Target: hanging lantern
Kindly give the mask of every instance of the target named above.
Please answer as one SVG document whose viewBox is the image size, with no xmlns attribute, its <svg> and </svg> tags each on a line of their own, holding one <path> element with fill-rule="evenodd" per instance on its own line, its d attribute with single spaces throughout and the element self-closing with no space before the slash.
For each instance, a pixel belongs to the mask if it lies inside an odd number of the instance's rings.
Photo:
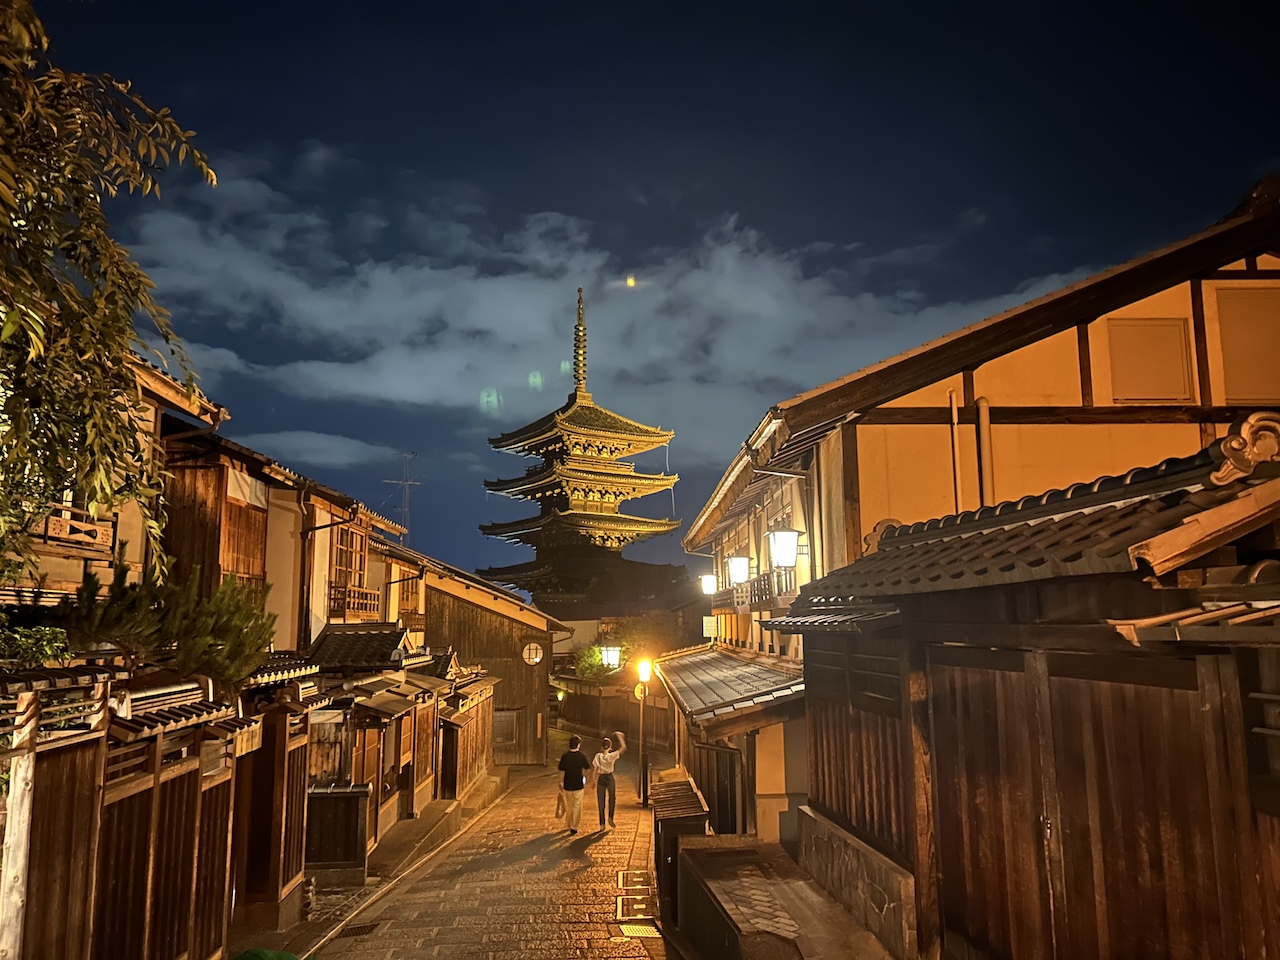
<svg viewBox="0 0 1280 960">
<path fill-rule="evenodd" d="M 706 595 L 714 595 L 718 590 L 718 580 L 715 574 L 703 574 L 700 578 L 702 592 Z"/>
<path fill-rule="evenodd" d="M 800 531 L 785 528 L 769 531 L 766 535 L 769 545 L 769 550 L 771 563 L 774 568 L 794 568 L 796 564 Z"/>
<path fill-rule="evenodd" d="M 616 669 L 620 667 L 621 661 L 621 646 L 601 646 L 601 657 L 603 665 L 612 669 Z"/>
<path fill-rule="evenodd" d="M 750 578 L 750 561 L 748 556 L 734 556 L 727 559 L 730 584 L 734 586 L 746 583 Z"/>
</svg>

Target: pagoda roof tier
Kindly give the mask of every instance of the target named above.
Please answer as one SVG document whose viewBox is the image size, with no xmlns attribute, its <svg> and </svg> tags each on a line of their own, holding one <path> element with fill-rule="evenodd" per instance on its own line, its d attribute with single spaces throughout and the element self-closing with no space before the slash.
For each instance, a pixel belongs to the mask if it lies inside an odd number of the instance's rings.
<svg viewBox="0 0 1280 960">
<path fill-rule="evenodd" d="M 490 445 L 497 450 L 519 454 L 541 456 L 546 451 L 559 447 L 566 449 L 569 455 L 611 459 L 644 452 L 669 442 L 675 432 L 647 426 L 596 405 L 586 390 L 577 390 L 562 407 L 524 427 L 489 440 Z"/>
<path fill-rule="evenodd" d="M 618 503 L 668 489 L 678 481 L 678 474 L 652 474 L 637 472 L 634 464 L 627 462 L 608 462 L 576 457 L 563 461 L 555 461 L 529 470 L 523 476 L 483 482 L 487 490 L 516 498 L 538 500 L 557 493 L 564 493 L 571 502 L 593 500 Z"/>
<path fill-rule="evenodd" d="M 654 536 L 674 531 L 682 523 L 678 520 L 654 519 L 618 513 L 598 513 L 571 509 L 566 511 L 555 510 L 522 520 L 482 525 L 480 529 L 483 534 L 513 542 L 524 543 L 535 546 L 549 542 L 564 542 L 585 541 L 596 546 L 616 550 Z"/>
</svg>

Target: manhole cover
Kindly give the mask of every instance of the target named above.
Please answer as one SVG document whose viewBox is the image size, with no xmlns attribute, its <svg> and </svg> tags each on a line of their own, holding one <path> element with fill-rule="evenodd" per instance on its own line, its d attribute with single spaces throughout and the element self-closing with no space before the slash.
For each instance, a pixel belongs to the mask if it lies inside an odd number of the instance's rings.
<svg viewBox="0 0 1280 960">
<path fill-rule="evenodd" d="M 626 870 L 618 872 L 618 886 L 622 889 L 628 889 L 645 887 L 649 887 L 651 883 L 649 872 L 645 870 Z"/>
<path fill-rule="evenodd" d="M 617 920 L 623 920 L 652 919 L 655 915 L 653 897 L 649 895 L 642 896 L 618 896 L 617 901 Z"/>
<path fill-rule="evenodd" d="M 638 938 L 660 938 L 661 935 L 654 924 L 650 923 L 622 923 L 620 926 L 621 932 L 629 937 Z"/>
<path fill-rule="evenodd" d="M 354 925 L 347 927 L 333 939 L 351 938 L 365 936 L 375 932 L 381 925 L 379 922 Z"/>
</svg>

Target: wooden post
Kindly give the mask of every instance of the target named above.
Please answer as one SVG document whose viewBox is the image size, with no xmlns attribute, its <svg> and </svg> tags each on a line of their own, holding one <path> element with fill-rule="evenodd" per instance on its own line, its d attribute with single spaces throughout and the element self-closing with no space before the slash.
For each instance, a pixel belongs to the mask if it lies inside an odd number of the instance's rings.
<svg viewBox="0 0 1280 960">
<path fill-rule="evenodd" d="M 150 787 L 150 812 L 146 860 L 146 896 L 141 908 L 143 912 L 142 956 L 150 956 L 152 931 L 151 916 L 151 905 L 155 898 L 154 888 L 155 882 L 157 849 L 161 802 L 161 770 L 163 754 L 163 734 L 158 734 L 151 746 L 151 763 L 152 783 Z"/>
<path fill-rule="evenodd" d="M 18 694 L 12 746 L 15 755 L 8 761 L 10 778 L 6 822 L 3 839 L 3 871 L 0 875 L 0 960 L 20 960 L 22 951 L 30 851 L 30 838 L 36 757 L 35 751 L 39 711 L 37 694 L 32 691 Z"/>
<path fill-rule="evenodd" d="M 1028 700 L 1031 716 L 1032 761 L 1037 774 L 1034 787 L 1037 793 L 1043 849 L 1043 872 L 1047 885 L 1050 928 L 1054 957 L 1061 956 L 1068 942 L 1065 865 L 1062 849 L 1062 825 L 1056 776 L 1056 756 L 1053 732 L 1047 655 L 1043 652 L 1028 652 L 1024 658 Z"/>
<path fill-rule="evenodd" d="M 911 845 L 914 881 L 917 947 L 920 960 L 937 960 L 941 951 L 940 931 L 941 925 L 935 823 L 932 754 L 927 667 L 923 643 L 909 636 L 905 639 L 901 677 L 901 700 L 904 717 L 902 742 L 903 756 L 902 768 L 907 778 L 908 814 L 911 819 L 909 840 Z"/>
</svg>

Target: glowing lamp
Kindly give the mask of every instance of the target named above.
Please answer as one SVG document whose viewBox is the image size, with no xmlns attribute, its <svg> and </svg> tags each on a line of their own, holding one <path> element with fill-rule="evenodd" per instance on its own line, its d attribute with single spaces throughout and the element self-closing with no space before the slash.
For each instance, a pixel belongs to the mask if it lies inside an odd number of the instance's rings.
<svg viewBox="0 0 1280 960">
<path fill-rule="evenodd" d="M 717 592 L 718 588 L 718 580 L 715 574 L 705 574 L 700 577 L 701 588 L 704 595 L 711 595 Z"/>
<path fill-rule="evenodd" d="M 728 557 L 728 568 L 730 584 L 734 586 L 746 583 L 750 578 L 750 562 L 749 557 L 743 556 Z"/>
<path fill-rule="evenodd" d="M 793 529 L 778 529 L 767 532 L 766 537 L 769 544 L 770 559 L 773 567 L 778 568 L 794 568 L 796 564 L 800 532 Z"/>
<path fill-rule="evenodd" d="M 641 682 L 646 684 L 650 682 L 652 675 L 652 662 L 647 660 L 641 660 L 638 664 L 638 675 Z"/>
<path fill-rule="evenodd" d="M 633 276 L 628 276 L 626 280 L 626 286 L 633 289 L 636 285 L 636 278 Z"/>
<path fill-rule="evenodd" d="M 557 690 L 556 694 L 556 698 L 558 702 L 563 702 L 565 698 L 565 690 Z"/>
<path fill-rule="evenodd" d="M 621 663 L 621 646 L 601 646 L 601 657 L 603 665 L 612 669 L 617 669 Z"/>
</svg>

